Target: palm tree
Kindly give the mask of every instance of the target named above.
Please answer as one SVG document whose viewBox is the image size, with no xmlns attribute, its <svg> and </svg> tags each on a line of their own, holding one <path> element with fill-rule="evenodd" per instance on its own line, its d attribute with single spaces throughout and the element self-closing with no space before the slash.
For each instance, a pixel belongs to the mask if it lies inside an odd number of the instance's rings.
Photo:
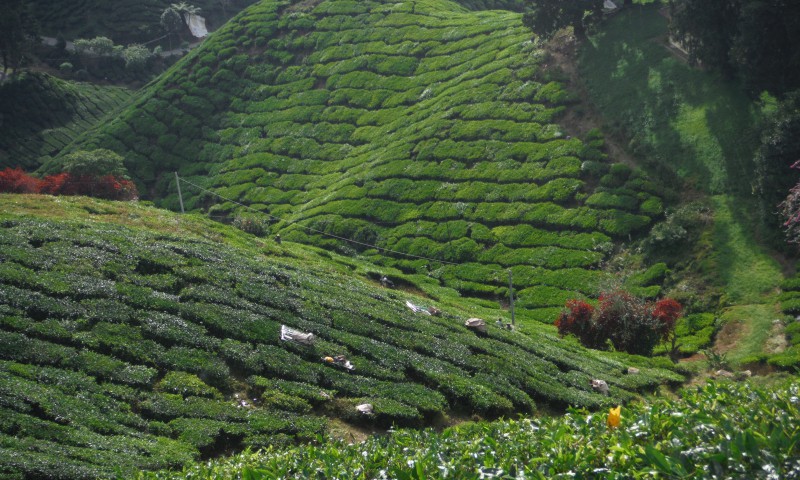
<svg viewBox="0 0 800 480">
<path fill-rule="evenodd" d="M 171 34 L 177 32 L 181 41 L 183 40 L 182 33 L 183 25 L 187 20 L 187 16 L 192 15 L 197 15 L 201 12 L 200 8 L 182 1 L 182 2 L 172 4 L 164 10 L 161 16 L 161 25 L 166 30 L 169 37 L 170 47 L 172 51 Z"/>
</svg>

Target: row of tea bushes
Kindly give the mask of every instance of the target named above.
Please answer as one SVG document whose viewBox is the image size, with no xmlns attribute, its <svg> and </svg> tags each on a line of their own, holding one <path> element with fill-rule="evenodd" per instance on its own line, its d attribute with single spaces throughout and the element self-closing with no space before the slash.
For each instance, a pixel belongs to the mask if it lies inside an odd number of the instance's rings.
<svg viewBox="0 0 800 480">
<path fill-rule="evenodd" d="M 610 428 L 607 414 L 599 415 L 580 410 L 572 410 L 565 416 L 469 423 L 440 432 L 399 430 L 386 437 L 375 437 L 357 445 L 342 441 L 290 450 L 272 449 L 263 452 L 247 453 L 205 464 L 196 464 L 178 473 L 165 472 L 147 473 L 142 478 L 164 479 L 169 478 L 307 478 L 311 476 L 370 478 L 536 478 L 711 478 L 715 476 L 737 478 L 793 478 L 800 475 L 800 453 L 796 439 L 800 416 L 797 398 L 799 387 L 795 380 L 769 387 L 755 384 L 713 383 L 684 390 L 674 399 L 659 399 L 623 406 L 618 427 Z"/>
<path fill-rule="evenodd" d="M 787 348 L 781 353 L 774 355 L 767 359 L 768 363 L 786 369 L 795 369 L 800 363 L 800 323 L 797 319 L 800 314 L 800 276 L 796 276 L 784 280 L 781 285 L 782 292 L 779 297 L 781 304 L 781 308 L 787 316 L 786 322 L 785 333 L 788 343 Z"/>
</svg>

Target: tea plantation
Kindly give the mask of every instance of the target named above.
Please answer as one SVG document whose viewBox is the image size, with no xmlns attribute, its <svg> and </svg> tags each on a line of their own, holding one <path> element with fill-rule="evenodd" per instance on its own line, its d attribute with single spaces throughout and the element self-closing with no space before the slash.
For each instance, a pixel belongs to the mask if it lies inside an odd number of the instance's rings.
<svg viewBox="0 0 800 480">
<path fill-rule="evenodd" d="M 543 406 L 560 409 L 568 405 L 596 408 L 631 399 L 666 382 L 681 382 L 682 375 L 654 366 L 671 363 L 588 351 L 571 341 L 558 339 L 552 326 L 539 325 L 531 336 L 490 325 L 484 336 L 463 327 L 466 317 L 494 313 L 441 288 L 442 298 L 424 298 L 381 287 L 370 264 L 286 242 L 278 245 L 196 216 L 180 216 L 145 206 L 73 197 L 2 195 L 0 199 L 0 343 L 0 473 L 33 477 L 62 478 L 129 475 L 140 469 L 170 469 L 213 455 L 316 439 L 327 430 L 327 417 L 379 427 L 429 425 L 449 415 L 511 416 Z M 281 324 L 318 336 L 312 347 L 279 340 Z M 322 356 L 345 355 L 356 367 L 352 373 L 321 361 Z M 406 301 L 442 308 L 441 317 L 416 314 L 405 306 Z M 608 380 L 610 397 L 593 392 L 588 383 L 594 377 Z M 361 415 L 355 407 L 365 402 L 374 406 L 372 415 Z M 623 375 L 632 364 L 640 367 L 640 373 Z"/>
<path fill-rule="evenodd" d="M 619 427 L 608 429 L 606 416 L 575 409 L 561 418 L 539 418 L 462 425 L 442 432 L 402 430 L 355 445 L 340 441 L 325 445 L 250 453 L 191 467 L 178 474 L 166 472 L 145 474 L 139 478 L 225 479 L 230 478 L 263 479 L 281 478 L 426 479 L 447 479 L 525 478 L 536 479 L 573 478 L 672 478 L 713 479 L 717 478 L 790 479 L 800 477 L 800 449 L 796 440 L 800 434 L 800 386 L 796 379 L 772 385 L 719 383 L 685 389 L 677 400 L 659 400 L 623 407 Z"/>
<path fill-rule="evenodd" d="M 56 154 L 79 135 L 90 129 L 124 105 L 132 98 L 132 92 L 126 88 L 64 81 L 46 74 L 29 72 L 16 82 L 10 82 L 0 85 L 0 118 L 2 122 L 2 132 L 0 136 L 0 169 L 18 166 L 32 171 L 41 164 L 41 157 Z"/>
<path fill-rule="evenodd" d="M 432 277 L 464 294 L 493 301 L 507 297 L 507 270 L 513 271 L 519 304 L 540 320 L 551 322 L 567 298 L 596 295 L 606 276 L 598 270 L 618 240 L 640 233 L 664 212 L 662 187 L 625 165 L 611 163 L 603 152 L 603 137 L 593 132 L 585 139 L 573 138 L 557 124 L 559 115 L 574 100 L 561 84 L 542 72 L 543 52 L 515 12 L 470 10 L 446 0 L 395 2 L 334 0 L 319 2 L 262 2 L 243 11 L 147 89 L 140 100 L 104 128 L 84 138 L 81 148 L 104 147 L 125 155 L 130 171 L 161 207 L 179 208 L 172 171 L 214 193 L 183 185 L 187 207 L 209 212 L 212 216 L 233 219 L 241 203 L 262 214 L 284 238 L 352 254 L 355 248 L 378 264 Z M 644 286 L 649 296 L 658 295 L 661 277 Z M 360 242 L 352 245 L 330 235 Z"/>
</svg>

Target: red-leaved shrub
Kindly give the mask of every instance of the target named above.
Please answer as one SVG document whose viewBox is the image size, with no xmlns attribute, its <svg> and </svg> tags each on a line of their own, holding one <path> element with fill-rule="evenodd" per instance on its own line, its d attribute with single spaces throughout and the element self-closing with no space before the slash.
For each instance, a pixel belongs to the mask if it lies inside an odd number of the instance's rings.
<svg viewBox="0 0 800 480">
<path fill-rule="evenodd" d="M 40 186 L 40 180 L 27 174 L 19 167 L 12 169 L 9 167 L 0 172 L 0 193 L 38 193 Z"/>
<path fill-rule="evenodd" d="M 574 299 L 566 302 L 565 309 L 559 316 L 555 323 L 560 335 L 572 334 L 578 337 L 583 344 L 587 345 L 592 342 L 591 319 L 595 309 L 591 304 L 581 300 Z"/>
<path fill-rule="evenodd" d="M 0 193 L 41 193 L 53 195 L 83 195 L 112 200 L 134 200 L 139 196 L 134 183 L 129 180 L 118 178 L 112 175 L 95 176 L 91 175 L 72 175 L 66 172 L 47 176 L 41 180 L 31 176 L 18 167 L 14 169 L 8 168 L 0 172 Z"/>
<path fill-rule="evenodd" d="M 640 299 L 624 291 L 619 290 L 604 293 L 599 297 L 597 309 L 582 300 L 571 300 L 566 303 L 565 309 L 555 322 L 560 335 L 574 334 L 588 348 L 603 349 L 612 345 L 615 349 L 635 354 L 650 355 L 659 341 L 674 340 L 674 332 L 677 319 L 681 316 L 682 308 L 677 301 L 667 298 L 654 303 Z"/>
<path fill-rule="evenodd" d="M 58 174 L 46 176 L 42 181 L 40 185 L 40 193 L 49 194 L 51 195 L 66 194 L 63 190 L 65 185 L 69 180 L 70 175 L 67 172 Z"/>
</svg>

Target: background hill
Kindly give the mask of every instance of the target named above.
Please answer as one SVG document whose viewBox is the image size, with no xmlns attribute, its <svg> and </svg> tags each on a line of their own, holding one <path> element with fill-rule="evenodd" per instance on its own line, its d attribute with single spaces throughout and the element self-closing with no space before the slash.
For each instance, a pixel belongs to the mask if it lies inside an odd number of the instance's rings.
<svg viewBox="0 0 800 480">
<path fill-rule="evenodd" d="M 159 205 L 177 209 L 173 170 L 211 193 L 184 184 L 187 208 L 207 209 L 214 218 L 234 218 L 239 202 L 267 216 L 287 239 L 353 252 L 353 246 L 327 235 L 356 240 L 356 248 L 377 263 L 432 277 L 464 293 L 494 301 L 507 297 L 508 269 L 512 269 L 521 304 L 537 318 L 550 322 L 568 297 L 597 294 L 606 276 L 597 269 L 613 249 L 613 241 L 639 232 L 664 211 L 663 188 L 627 166 L 606 161 L 600 135 L 572 139 L 557 123 L 558 116 L 573 99 L 561 84 L 541 72 L 543 53 L 516 13 L 504 11 L 473 11 L 444 0 L 399 3 L 336 1 L 307 3 L 263 2 L 248 8 L 157 81 L 128 110 L 84 139 L 81 148 L 107 147 L 125 156 L 132 174 Z M 662 267 L 639 286 L 651 286 L 644 293 L 656 295 L 664 271 Z M 426 257 L 410 260 L 391 251 Z"/>
<path fill-rule="evenodd" d="M 74 139 L 111 115 L 133 97 L 133 92 L 121 87 L 64 81 L 46 74 L 29 72 L 16 82 L 2 85 L 0 89 L 0 119 L 2 127 L 0 138 L 0 168 L 19 166 L 27 170 L 33 170 L 39 167 L 43 157 L 55 155 Z"/>
<path fill-rule="evenodd" d="M 528 336 L 491 325 L 483 337 L 462 326 L 466 317 L 494 314 L 439 287 L 440 296 L 422 297 L 379 287 L 371 265 L 287 243 L 279 246 L 195 216 L 181 216 L 143 206 L 79 198 L 3 195 L 0 236 L 0 335 L 4 347 L 0 353 L 1 473 L 58 478 L 129 474 L 140 469 L 173 468 L 210 455 L 315 438 L 328 428 L 326 417 L 380 427 L 428 425 L 446 420 L 445 415 L 507 416 L 541 407 L 562 408 L 568 404 L 595 407 L 631 400 L 639 392 L 684 377 L 668 370 L 651 366 L 672 363 L 593 352 L 554 335 L 553 327 L 541 326 Z M 312 347 L 279 340 L 281 324 L 315 334 L 319 338 Z M 351 373 L 321 362 L 321 357 L 344 354 L 357 368 Z M 442 317 L 412 313 L 404 301 L 442 308 Z M 612 388 L 608 397 L 593 392 L 588 380 L 604 377 Z M 360 416 L 354 406 L 371 402 L 375 415 Z M 634 364 L 641 372 L 623 375 Z"/>
</svg>

